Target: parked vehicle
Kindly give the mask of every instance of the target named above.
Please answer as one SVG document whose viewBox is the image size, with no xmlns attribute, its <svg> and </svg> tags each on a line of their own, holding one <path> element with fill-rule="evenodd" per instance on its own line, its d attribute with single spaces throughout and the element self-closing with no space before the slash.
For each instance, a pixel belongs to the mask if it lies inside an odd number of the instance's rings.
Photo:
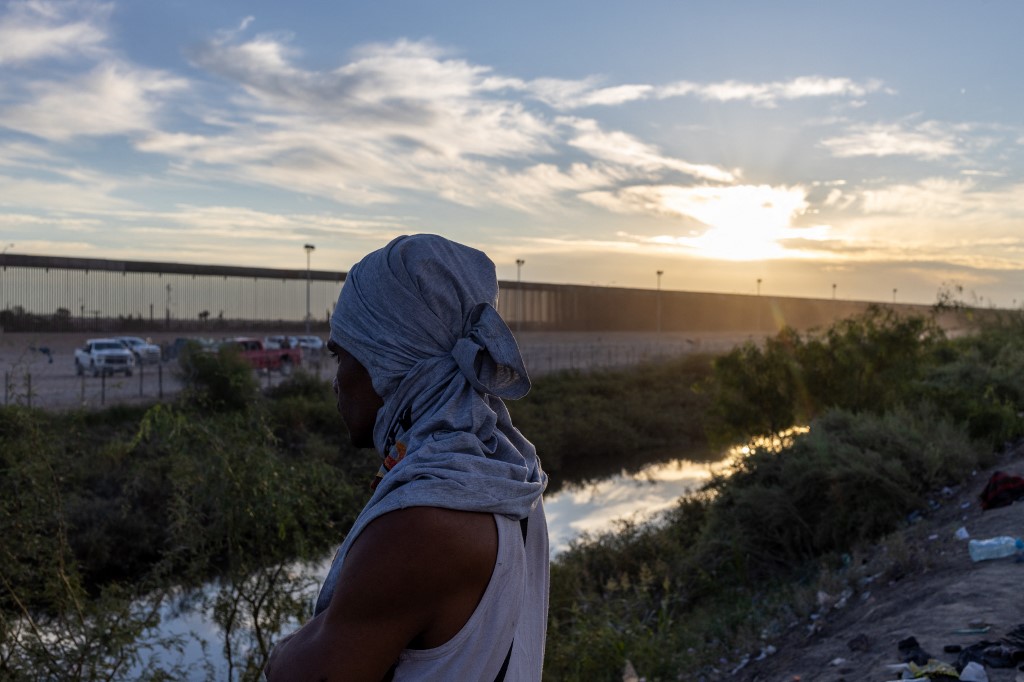
<svg viewBox="0 0 1024 682">
<path fill-rule="evenodd" d="M 267 348 L 261 340 L 254 338 L 241 337 L 227 340 L 221 344 L 233 345 L 237 346 L 242 357 L 248 361 L 255 369 L 279 370 L 282 374 L 290 374 L 294 368 L 301 365 L 302 355 L 301 348 Z"/>
<path fill-rule="evenodd" d="M 325 346 L 324 340 L 317 336 L 297 336 L 297 343 L 299 347 L 306 351 L 318 354 L 322 352 Z"/>
<path fill-rule="evenodd" d="M 205 338 L 179 337 L 162 347 L 163 359 L 168 360 L 178 359 L 187 347 L 192 346 L 200 350 L 214 350 L 217 344 L 212 340 Z"/>
<path fill-rule="evenodd" d="M 287 336 L 277 335 L 264 337 L 263 342 L 265 348 L 270 349 L 295 348 L 299 347 L 298 337 L 292 336 Z"/>
<path fill-rule="evenodd" d="M 135 365 L 135 355 L 118 340 L 111 338 L 104 339 L 93 339 L 87 340 L 84 346 L 75 350 L 74 360 L 77 375 L 82 375 L 87 371 L 96 376 L 111 374 L 122 372 L 127 376 L 131 376 Z"/>
<path fill-rule="evenodd" d="M 160 347 L 149 342 L 139 337 L 121 336 L 114 339 L 120 342 L 133 353 L 136 359 L 136 364 L 156 364 L 160 362 L 162 353 Z"/>
</svg>

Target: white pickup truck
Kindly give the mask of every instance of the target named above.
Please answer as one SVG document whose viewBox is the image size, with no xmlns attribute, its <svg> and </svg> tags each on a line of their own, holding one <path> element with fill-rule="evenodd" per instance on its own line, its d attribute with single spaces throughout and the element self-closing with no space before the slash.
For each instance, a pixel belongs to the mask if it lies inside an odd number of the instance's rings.
<svg viewBox="0 0 1024 682">
<path fill-rule="evenodd" d="M 135 356 L 121 342 L 115 339 L 89 339 L 82 348 L 75 348 L 75 366 L 77 375 L 83 375 L 86 371 L 91 372 L 93 376 L 122 372 L 127 376 L 131 376 L 135 366 Z"/>
</svg>

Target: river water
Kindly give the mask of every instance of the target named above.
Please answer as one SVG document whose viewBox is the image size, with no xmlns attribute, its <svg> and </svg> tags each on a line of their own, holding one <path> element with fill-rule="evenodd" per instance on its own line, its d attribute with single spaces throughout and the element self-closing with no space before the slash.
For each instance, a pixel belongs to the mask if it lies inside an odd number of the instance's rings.
<svg viewBox="0 0 1024 682">
<path fill-rule="evenodd" d="M 742 456 L 748 448 L 736 448 L 726 453 L 718 462 L 701 462 L 679 459 L 648 465 L 633 473 L 624 472 L 599 481 L 567 485 L 545 499 L 552 558 L 569 548 L 571 542 L 582 534 L 593 534 L 613 529 L 618 520 L 646 520 L 675 505 L 679 499 L 697 490 L 717 472 L 724 470 L 735 457 Z M 146 657 L 159 656 L 165 662 L 185 667 L 192 671 L 189 678 L 227 680 L 229 676 L 227 660 L 224 651 L 224 635 L 207 609 L 174 609 L 169 605 L 163 610 L 160 631 L 161 636 L 179 635 L 186 642 L 180 652 L 150 651 Z M 316 587 L 329 568 L 332 556 L 327 554 L 321 561 L 293 568 L 306 583 L 310 605 L 315 597 Z M 208 597 L 215 594 L 218 586 L 210 585 L 205 590 Z M 238 651 L 235 657 L 244 657 L 245 651 Z"/>
</svg>

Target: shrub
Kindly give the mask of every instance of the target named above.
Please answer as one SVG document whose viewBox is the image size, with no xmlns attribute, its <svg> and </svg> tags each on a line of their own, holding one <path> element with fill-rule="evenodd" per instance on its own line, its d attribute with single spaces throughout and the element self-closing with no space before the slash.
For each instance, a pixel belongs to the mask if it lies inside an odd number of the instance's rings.
<svg viewBox="0 0 1024 682">
<path fill-rule="evenodd" d="M 885 415 L 855 414 L 840 410 L 829 411 L 813 422 L 809 434 L 795 438 L 792 446 L 780 452 L 760 450 L 738 462 L 736 470 L 729 478 L 717 477 L 709 488 L 717 494 L 708 511 L 708 522 L 698 550 L 705 564 L 745 581 L 771 575 L 829 552 L 844 551 L 862 541 L 873 540 L 896 528 L 911 511 L 928 508 L 923 499 L 930 490 L 962 480 L 982 459 L 982 450 L 954 425 L 929 411 L 922 414 L 900 409 Z"/>
<path fill-rule="evenodd" d="M 713 440 L 720 443 L 752 435 L 777 433 L 807 418 L 812 410 L 806 391 L 800 359 L 804 344 L 798 333 L 786 327 L 776 337 L 767 339 L 763 348 L 750 341 L 714 361 L 714 372 L 709 381 L 713 398 L 711 413 L 714 419 L 710 427 Z"/>
<path fill-rule="evenodd" d="M 204 409 L 219 412 L 246 410 L 255 403 L 258 393 L 258 383 L 252 368 L 233 344 L 222 345 L 214 352 L 207 351 L 194 344 L 187 345 L 179 358 L 181 378 L 184 384 L 184 400 Z"/>
<path fill-rule="evenodd" d="M 711 371 L 710 357 L 688 356 L 679 359 L 642 365 L 634 368 L 583 373 L 575 371 L 551 374 L 537 379 L 529 395 L 521 400 L 507 403 L 513 422 L 536 446 L 546 471 L 552 476 L 552 490 L 559 486 L 560 471 L 572 470 L 576 479 L 598 478 L 623 470 L 637 469 L 651 460 L 650 452 L 664 452 L 666 458 L 677 456 L 679 452 L 701 450 L 705 444 L 705 418 L 708 396 L 695 388 Z"/>
<path fill-rule="evenodd" d="M 823 333 L 802 337 L 792 329 L 784 329 L 775 337 L 766 339 L 763 347 L 750 342 L 715 360 L 713 378 L 708 382 L 712 396 L 712 434 L 717 443 L 780 432 L 798 424 L 805 424 L 823 411 L 833 408 L 880 413 L 905 403 L 916 395 L 917 383 L 935 363 L 934 349 L 944 339 L 941 330 L 929 319 L 917 316 L 901 316 L 887 308 L 872 306 L 862 315 L 839 321 Z"/>
<path fill-rule="evenodd" d="M 940 361 L 923 377 L 919 385 L 920 398 L 938 405 L 954 419 L 964 425 L 971 437 L 984 441 L 992 448 L 1024 436 L 1024 422 L 1020 416 L 1024 406 L 1024 337 L 1019 315 L 1014 320 L 1009 321 L 999 318 L 972 335 L 949 342 L 937 354 Z"/>
</svg>

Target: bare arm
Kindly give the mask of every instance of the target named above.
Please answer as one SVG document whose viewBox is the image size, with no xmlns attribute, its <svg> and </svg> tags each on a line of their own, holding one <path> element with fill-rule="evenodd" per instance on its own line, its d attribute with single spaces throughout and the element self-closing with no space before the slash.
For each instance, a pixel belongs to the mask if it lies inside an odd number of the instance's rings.
<svg viewBox="0 0 1024 682">
<path fill-rule="evenodd" d="M 442 645 L 458 632 L 473 613 L 488 584 L 497 555 L 497 533 L 492 515 L 416 506 L 386 514 L 372 522 L 354 542 L 346 558 L 338 584 L 328 608 L 274 648 L 265 671 L 269 682 L 302 681 L 330 682 L 336 680 L 376 682 L 383 679 L 404 648 L 431 648 Z"/>
</svg>

